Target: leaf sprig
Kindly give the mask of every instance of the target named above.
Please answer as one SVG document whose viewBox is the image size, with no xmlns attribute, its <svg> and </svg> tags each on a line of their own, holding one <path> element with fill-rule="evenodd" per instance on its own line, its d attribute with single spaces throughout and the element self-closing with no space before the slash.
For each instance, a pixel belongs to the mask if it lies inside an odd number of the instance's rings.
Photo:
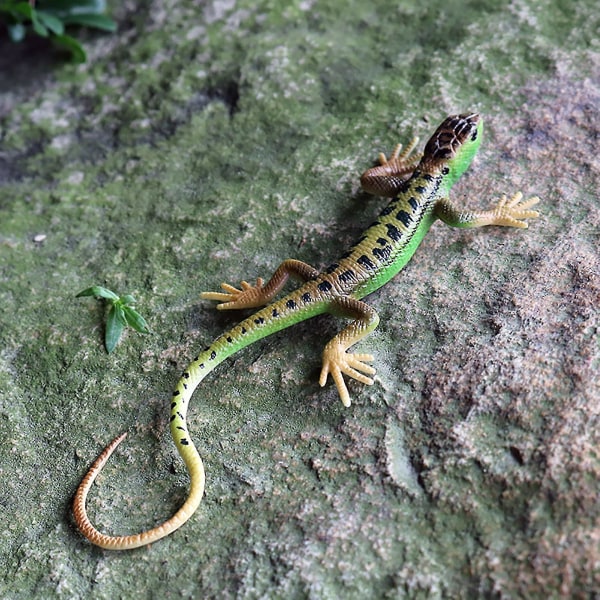
<svg viewBox="0 0 600 600">
<path fill-rule="evenodd" d="M 143 316 L 132 307 L 135 303 L 135 299 L 129 294 L 119 296 L 110 290 L 101 286 L 92 286 L 78 293 L 76 297 L 93 297 L 106 300 L 112 305 L 108 314 L 105 335 L 105 345 L 106 349 L 109 354 L 114 350 L 121 336 L 124 329 L 127 325 L 139 332 L 145 334 L 150 333 L 148 325 Z"/>
<path fill-rule="evenodd" d="M 66 26 L 86 26 L 109 32 L 116 32 L 116 22 L 106 15 L 106 0 L 37 0 L 24 1 L 20 0 L 0 0 L 0 21 L 5 23 L 11 40 L 15 42 L 21 42 L 25 37 L 29 27 L 40 37 L 48 38 L 71 53 L 72 59 L 76 62 L 86 62 L 86 54 L 80 42 L 65 33 Z"/>
</svg>

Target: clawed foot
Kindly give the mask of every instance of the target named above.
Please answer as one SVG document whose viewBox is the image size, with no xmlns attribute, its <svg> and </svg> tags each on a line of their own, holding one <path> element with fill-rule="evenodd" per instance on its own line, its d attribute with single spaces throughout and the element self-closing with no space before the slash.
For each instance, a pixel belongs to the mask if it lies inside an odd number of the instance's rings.
<svg viewBox="0 0 600 600">
<path fill-rule="evenodd" d="M 342 373 L 367 385 L 371 385 L 374 383 L 373 379 L 363 374 L 374 375 L 377 370 L 364 362 L 370 362 L 374 360 L 373 356 L 369 354 L 357 354 L 347 353 L 344 347 L 339 344 L 329 345 L 328 343 L 323 354 L 323 363 L 319 381 L 320 387 L 325 385 L 330 373 L 337 387 L 341 399 L 344 406 L 349 407 L 351 402 L 348 390 Z"/>
<path fill-rule="evenodd" d="M 216 308 L 222 310 L 252 308 L 262 306 L 265 304 L 263 291 L 264 281 L 260 276 L 254 286 L 245 281 L 240 282 L 241 289 L 238 289 L 233 286 L 222 282 L 221 287 L 225 292 L 205 292 L 201 293 L 201 299 L 220 301 Z"/>
<path fill-rule="evenodd" d="M 511 198 L 504 195 L 499 199 L 495 207 L 488 212 L 490 216 L 490 224 L 494 225 L 507 226 L 522 228 L 527 228 L 528 226 L 524 219 L 539 217 L 539 212 L 529 209 L 540 201 L 539 197 L 534 196 L 526 200 L 522 200 L 523 196 L 521 192 L 516 192 Z"/>
<path fill-rule="evenodd" d="M 384 153 L 379 153 L 379 165 L 371 168 L 364 172 L 360 178 L 363 189 L 370 193 L 387 197 L 392 197 L 398 194 L 403 182 L 411 176 L 421 158 L 422 154 L 413 154 L 419 139 L 415 137 L 409 143 L 402 151 L 402 144 L 398 144 L 391 155 L 388 159 Z"/>
<path fill-rule="evenodd" d="M 411 155 L 415 149 L 419 141 L 419 137 L 413 137 L 404 150 L 402 151 L 403 146 L 401 143 L 397 144 L 392 153 L 388 159 L 384 153 L 380 153 L 378 157 L 379 161 L 382 166 L 398 163 L 399 165 L 414 166 L 420 159 L 422 155 L 420 154 L 411 157 Z"/>
</svg>

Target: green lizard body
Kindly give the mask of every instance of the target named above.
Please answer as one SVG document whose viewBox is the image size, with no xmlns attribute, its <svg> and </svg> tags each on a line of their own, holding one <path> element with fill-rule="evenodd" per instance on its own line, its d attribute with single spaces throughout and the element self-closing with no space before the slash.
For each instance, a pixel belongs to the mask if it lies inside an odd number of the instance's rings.
<svg viewBox="0 0 600 600">
<path fill-rule="evenodd" d="M 100 533 L 90 522 L 84 509 L 87 494 L 96 476 L 125 435 L 118 436 L 100 455 L 80 485 L 74 501 L 74 514 L 79 529 L 93 543 L 107 549 L 129 549 L 148 544 L 162 538 L 181 526 L 194 512 L 200 503 L 204 489 L 204 466 L 187 430 L 186 417 L 189 401 L 198 384 L 222 361 L 257 340 L 319 314 L 329 313 L 353 319 L 324 349 L 320 385 L 325 385 L 328 375 L 332 376 L 344 405 L 351 405 L 343 374 L 370 386 L 375 369 L 366 363 L 374 360 L 370 354 L 350 354 L 347 349 L 375 329 L 379 320 L 377 313 L 361 299 L 379 288 L 397 274 L 410 259 L 432 224 L 438 219 L 456 227 L 477 227 L 488 225 L 527 227 L 523 219 L 537 217 L 538 213 L 529 209 L 540 200 L 534 197 L 524 201 L 519 193 L 510 198 L 502 197 L 492 210 L 468 213 L 455 207 L 448 199 L 449 190 L 470 164 L 481 142 L 483 123 L 476 113 L 447 117 L 426 145 L 422 158 L 411 156 L 416 140 L 401 154 L 399 145 L 389 160 L 380 154 L 380 165 L 365 172 L 361 178 L 362 185 L 368 191 L 394 198 L 354 246 L 337 261 L 321 272 L 300 261 L 286 260 L 265 285 L 261 278 L 254 287 L 243 281 L 240 289 L 223 283 L 223 292 L 203 293 L 205 299 L 220 301 L 219 309 L 263 307 L 217 339 L 191 362 L 178 383 L 172 398 L 170 424 L 173 440 L 190 474 L 191 482 L 188 499 L 172 518 L 150 530 L 130 536 L 110 536 Z M 277 301 L 269 304 L 291 277 L 304 282 L 299 288 Z"/>
</svg>

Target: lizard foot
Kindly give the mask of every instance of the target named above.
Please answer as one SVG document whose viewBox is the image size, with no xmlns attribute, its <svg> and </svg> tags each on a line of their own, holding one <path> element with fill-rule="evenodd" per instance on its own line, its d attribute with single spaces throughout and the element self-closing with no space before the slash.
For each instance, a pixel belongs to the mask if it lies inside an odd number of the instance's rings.
<svg viewBox="0 0 600 600">
<path fill-rule="evenodd" d="M 488 212 L 491 225 L 508 226 L 522 228 L 527 228 L 528 226 L 524 219 L 539 217 L 539 212 L 529 209 L 541 200 L 535 196 L 522 201 L 523 196 L 521 192 L 517 192 L 509 198 L 505 194 L 499 198 L 495 207 Z"/>
<path fill-rule="evenodd" d="M 240 289 L 226 283 L 222 283 L 221 288 L 225 291 L 221 292 L 201 292 L 201 299 L 220 301 L 216 308 L 222 310 L 252 308 L 262 306 L 265 304 L 263 291 L 264 287 L 264 281 L 260 276 L 254 286 L 245 281 L 240 282 Z"/>
<path fill-rule="evenodd" d="M 419 137 L 413 137 L 402 153 L 403 144 L 399 143 L 396 145 L 389 159 L 386 156 L 383 152 L 379 154 L 378 158 L 381 166 L 397 163 L 399 165 L 410 165 L 414 163 L 418 163 L 422 156 L 421 154 L 412 155 L 419 141 Z"/>
<path fill-rule="evenodd" d="M 366 192 L 387 197 L 392 197 L 396 196 L 401 188 L 403 182 L 411 176 L 422 156 L 423 155 L 414 152 L 419 139 L 414 137 L 402 151 L 402 144 L 398 144 L 388 159 L 384 153 L 379 154 L 379 165 L 371 168 L 364 172 L 361 176 L 361 185 Z"/>
<path fill-rule="evenodd" d="M 369 354 L 359 354 L 347 353 L 343 345 L 336 343 L 326 345 L 323 355 L 323 362 L 319 382 L 322 388 L 325 384 L 330 373 L 337 387 L 342 402 L 346 407 L 350 406 L 351 402 L 348 390 L 342 374 L 343 373 L 360 382 L 367 385 L 371 385 L 375 382 L 365 374 L 372 375 L 376 373 L 376 369 L 364 363 L 375 360 L 373 356 Z"/>
</svg>

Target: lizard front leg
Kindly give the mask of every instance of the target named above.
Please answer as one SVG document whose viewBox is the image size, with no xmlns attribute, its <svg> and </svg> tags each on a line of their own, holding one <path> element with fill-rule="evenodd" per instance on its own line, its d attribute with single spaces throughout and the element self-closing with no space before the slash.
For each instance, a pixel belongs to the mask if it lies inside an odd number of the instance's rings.
<svg viewBox="0 0 600 600">
<path fill-rule="evenodd" d="M 337 315 L 355 318 L 352 322 L 332 339 L 325 347 L 323 354 L 322 368 L 319 381 L 320 386 L 325 385 L 330 373 L 337 387 L 342 403 L 348 408 L 352 402 L 342 373 L 367 385 L 372 385 L 374 380 L 366 375 L 375 375 L 376 369 L 364 363 L 375 360 L 371 354 L 358 354 L 348 353 L 347 349 L 366 336 L 376 328 L 379 322 L 379 317 L 373 308 L 361 301 L 350 297 L 341 297 L 332 301 L 329 312 Z"/>
<path fill-rule="evenodd" d="M 360 179 L 362 188 L 366 191 L 372 194 L 385 197 L 394 197 L 398 194 L 406 180 L 412 175 L 422 156 L 421 154 L 413 154 L 419 139 L 415 136 L 402 152 L 402 144 L 398 144 L 394 149 L 389 159 L 382 153 L 379 154 L 379 165 L 371 168 L 367 170 L 362 174 Z"/>
<path fill-rule="evenodd" d="M 258 278 L 254 286 L 245 281 L 241 281 L 241 290 L 226 283 L 220 284 L 224 292 L 201 292 L 201 299 L 220 301 L 216 309 L 223 310 L 252 308 L 264 306 L 270 302 L 281 290 L 290 277 L 305 282 L 315 278 L 320 274 L 318 270 L 299 260 L 289 259 L 281 263 L 266 285 L 262 278 Z"/>
<path fill-rule="evenodd" d="M 473 228 L 491 225 L 527 228 L 528 224 L 523 219 L 538 218 L 539 212 L 529 209 L 541 200 L 535 196 L 523 201 L 523 196 L 521 192 L 517 192 L 509 198 L 505 195 L 500 197 L 493 208 L 485 211 L 465 211 L 455 206 L 447 197 L 438 201 L 435 208 L 435 215 L 450 226 L 465 228 Z"/>
</svg>

